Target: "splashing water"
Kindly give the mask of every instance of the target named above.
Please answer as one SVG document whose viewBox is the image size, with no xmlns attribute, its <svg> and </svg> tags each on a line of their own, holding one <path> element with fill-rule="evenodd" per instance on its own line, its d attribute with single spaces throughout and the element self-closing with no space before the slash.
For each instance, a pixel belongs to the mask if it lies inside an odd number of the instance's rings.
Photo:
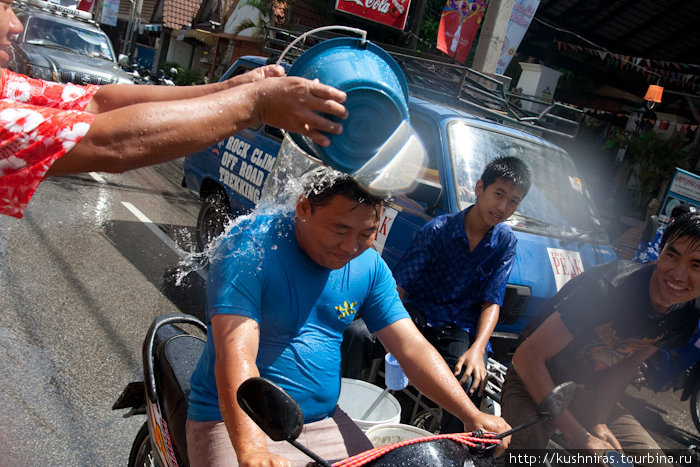
<svg viewBox="0 0 700 467">
<path fill-rule="evenodd" d="M 194 251 L 188 252 L 178 264 L 175 276 L 175 285 L 180 287 L 187 274 L 205 270 L 210 262 L 219 254 L 233 257 L 251 253 L 250 249 L 221 251 L 219 247 L 222 240 L 248 228 L 255 228 L 261 235 L 271 229 L 270 223 L 255 222 L 258 216 L 283 213 L 292 216 L 299 197 L 304 194 L 317 193 L 334 180 L 346 175 L 333 169 L 320 165 L 306 157 L 301 149 L 285 136 L 275 165 L 265 181 L 260 200 L 254 210 L 249 214 L 237 216 L 229 221 L 220 235 L 209 242 L 201 252 Z M 309 182 L 313 176 L 314 183 Z M 259 236 L 254 233 L 253 238 Z"/>
</svg>

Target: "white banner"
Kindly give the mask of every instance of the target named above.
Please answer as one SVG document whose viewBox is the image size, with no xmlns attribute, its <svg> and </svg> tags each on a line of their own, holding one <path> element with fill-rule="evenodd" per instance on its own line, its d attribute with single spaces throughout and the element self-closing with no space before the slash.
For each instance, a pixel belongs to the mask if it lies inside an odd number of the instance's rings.
<svg viewBox="0 0 700 467">
<path fill-rule="evenodd" d="M 497 74 L 504 74 L 510 62 L 521 42 L 532 20 L 541 0 L 515 0 L 510 18 L 501 52 L 495 72 Z"/>
<path fill-rule="evenodd" d="M 547 248 L 554 277 L 558 292 L 564 284 L 574 277 L 582 273 L 584 270 L 580 254 L 578 251 L 574 251 L 554 248 Z"/>
<path fill-rule="evenodd" d="M 397 210 L 389 207 L 385 207 L 383 213 L 382 220 L 381 218 L 376 238 L 373 244 L 373 246 L 377 252 L 381 255 L 388 235 L 394 220 L 398 212 Z"/>
<path fill-rule="evenodd" d="M 101 23 L 106 24 L 112 26 L 116 26 L 118 17 L 119 7 L 119 0 L 104 0 L 101 18 Z"/>
</svg>

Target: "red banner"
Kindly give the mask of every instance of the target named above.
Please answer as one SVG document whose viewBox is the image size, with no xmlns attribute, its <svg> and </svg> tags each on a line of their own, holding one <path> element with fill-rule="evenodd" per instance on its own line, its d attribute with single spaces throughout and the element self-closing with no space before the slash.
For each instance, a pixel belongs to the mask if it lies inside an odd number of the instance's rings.
<svg viewBox="0 0 700 467">
<path fill-rule="evenodd" d="M 361 17 L 368 20 L 380 23 L 393 28 L 403 30 L 406 24 L 407 14 L 410 4 L 410 0 L 336 0 L 335 9 L 342 12 Z"/>
<path fill-rule="evenodd" d="M 465 62 L 488 4 L 488 0 L 447 0 L 441 16 L 437 41 L 437 48 L 444 53 L 461 63 Z"/>
<path fill-rule="evenodd" d="M 94 8 L 95 0 L 80 0 L 78 5 L 77 8 L 79 10 L 86 11 L 90 13 L 92 13 Z"/>
</svg>

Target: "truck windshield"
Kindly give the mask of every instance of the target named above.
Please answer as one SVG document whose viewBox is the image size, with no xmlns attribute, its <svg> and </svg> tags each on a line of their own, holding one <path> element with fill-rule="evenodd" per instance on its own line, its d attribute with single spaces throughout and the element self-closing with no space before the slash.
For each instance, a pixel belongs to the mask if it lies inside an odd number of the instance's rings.
<svg viewBox="0 0 700 467">
<path fill-rule="evenodd" d="M 33 17 L 28 22 L 26 27 L 25 38 L 26 43 L 51 47 L 67 49 L 83 55 L 106 60 L 114 61 L 114 56 L 107 36 L 101 32 L 81 28 L 45 18 Z"/>
<path fill-rule="evenodd" d="M 509 223 L 513 226 L 555 235 L 582 235 L 601 230 L 592 202 L 573 162 L 565 151 L 551 146 L 547 146 L 489 129 L 473 126 L 461 121 L 453 121 L 447 127 L 450 155 L 453 161 L 456 195 L 460 211 L 475 202 L 474 188 L 487 162 L 498 156 L 516 156 L 527 164 L 531 172 L 532 186 Z"/>
</svg>

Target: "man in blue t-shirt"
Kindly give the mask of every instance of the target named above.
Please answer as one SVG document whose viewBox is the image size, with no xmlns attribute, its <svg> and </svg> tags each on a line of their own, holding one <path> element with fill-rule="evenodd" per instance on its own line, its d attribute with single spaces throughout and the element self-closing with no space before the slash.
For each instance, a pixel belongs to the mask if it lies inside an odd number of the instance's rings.
<svg viewBox="0 0 700 467">
<path fill-rule="evenodd" d="M 442 358 L 418 332 L 399 299 L 395 283 L 387 266 L 375 251 L 369 248 L 374 240 L 382 208 L 382 200 L 362 190 L 350 176 L 338 174 L 330 177 L 326 171 L 310 176 L 311 185 L 299 199 L 294 213 L 260 214 L 239 226 L 221 242 L 212 261 L 208 277 L 206 309 L 209 328 L 205 350 L 192 377 L 187 426 L 188 454 L 191 466 L 230 465 L 250 466 L 277 465 L 281 466 L 304 465 L 309 461 L 284 443 L 273 443 L 237 405 L 236 392 L 240 384 L 248 378 L 260 375 L 280 385 L 301 405 L 305 420 L 303 443 L 324 458 L 333 459 L 355 454 L 372 447 L 362 432 L 336 404 L 340 388 L 340 347 L 344 331 L 358 313 L 399 361 L 410 379 L 420 390 L 460 418 L 466 428 L 501 432 L 509 427 L 501 418 L 481 413 L 464 394 Z"/>
<path fill-rule="evenodd" d="M 475 187 L 476 202 L 461 212 L 436 217 L 420 229 L 393 271 L 399 294 L 419 329 L 444 358 L 474 402 L 478 407 L 486 382 L 486 367 L 488 343 L 497 321 L 515 255 L 516 239 L 510 227 L 502 223 L 513 214 L 530 187 L 530 173 L 524 162 L 514 157 L 498 157 L 488 163 Z M 353 349 L 367 346 L 366 342 L 368 334 L 359 320 L 346 332 L 344 376 L 355 377 L 358 364 L 352 362 Z M 441 422 L 441 432 L 462 431 L 459 421 L 447 412 Z"/>
</svg>

